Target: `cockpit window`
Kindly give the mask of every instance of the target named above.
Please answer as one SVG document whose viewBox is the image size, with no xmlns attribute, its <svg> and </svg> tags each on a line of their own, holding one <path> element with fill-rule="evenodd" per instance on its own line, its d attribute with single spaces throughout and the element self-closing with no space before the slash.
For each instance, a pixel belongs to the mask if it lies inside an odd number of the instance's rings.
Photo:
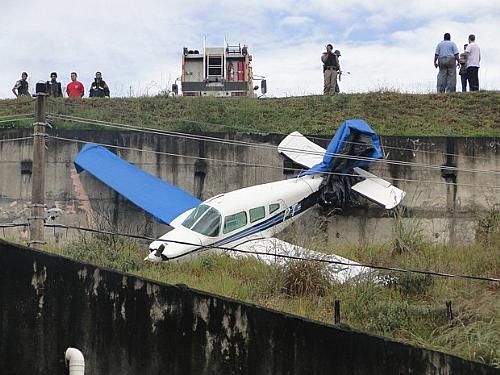
<svg viewBox="0 0 500 375">
<path fill-rule="evenodd" d="M 191 228 L 194 223 L 211 207 L 204 204 L 200 205 L 192 211 L 190 215 L 183 221 L 182 225 L 188 228 Z"/>
<path fill-rule="evenodd" d="M 222 220 L 221 215 L 214 207 L 210 207 L 205 213 L 194 225 L 191 229 L 192 230 L 199 233 L 211 237 L 217 237 L 220 231 L 221 221 Z"/>
</svg>

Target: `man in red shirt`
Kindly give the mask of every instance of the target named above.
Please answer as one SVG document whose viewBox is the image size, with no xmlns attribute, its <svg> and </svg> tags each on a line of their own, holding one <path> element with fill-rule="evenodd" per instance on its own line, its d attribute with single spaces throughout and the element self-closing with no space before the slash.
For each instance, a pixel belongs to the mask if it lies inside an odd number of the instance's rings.
<svg viewBox="0 0 500 375">
<path fill-rule="evenodd" d="M 72 71 L 71 76 L 71 81 L 67 86 L 66 91 L 68 95 L 68 97 L 73 98 L 79 98 L 83 97 L 84 93 L 84 87 L 82 83 L 78 81 L 77 80 L 77 73 Z"/>
</svg>

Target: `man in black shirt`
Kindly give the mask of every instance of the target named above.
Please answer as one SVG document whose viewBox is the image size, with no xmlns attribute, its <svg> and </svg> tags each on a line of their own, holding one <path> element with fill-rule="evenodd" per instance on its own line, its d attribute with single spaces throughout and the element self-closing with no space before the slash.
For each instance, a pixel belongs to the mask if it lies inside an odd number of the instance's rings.
<svg viewBox="0 0 500 375">
<path fill-rule="evenodd" d="M 27 79 L 29 75 L 25 72 L 23 72 L 20 80 L 17 81 L 12 89 L 12 91 L 16 97 L 23 96 L 29 96 L 29 87 Z"/>
<path fill-rule="evenodd" d="M 50 73 L 51 80 L 46 82 L 47 87 L 49 96 L 56 97 L 63 97 L 61 83 L 57 81 L 57 73 L 55 72 Z"/>
<path fill-rule="evenodd" d="M 105 81 L 102 78 L 102 73 L 100 72 L 96 72 L 95 80 L 94 81 L 91 85 L 89 97 L 109 97 L 110 93 L 109 88 Z"/>
<path fill-rule="evenodd" d="M 339 70 L 339 66 L 338 57 L 333 52 L 333 47 L 331 43 L 326 46 L 326 52 L 322 53 L 321 60 L 323 62 L 324 82 L 324 94 L 335 94 L 335 88 L 337 84 L 337 71 Z"/>
</svg>

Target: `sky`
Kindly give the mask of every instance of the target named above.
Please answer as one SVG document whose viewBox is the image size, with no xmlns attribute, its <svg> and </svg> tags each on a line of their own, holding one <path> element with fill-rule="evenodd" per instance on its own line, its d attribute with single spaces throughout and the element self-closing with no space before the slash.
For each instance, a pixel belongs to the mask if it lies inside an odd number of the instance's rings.
<svg viewBox="0 0 500 375">
<path fill-rule="evenodd" d="M 23 71 L 28 71 L 31 88 L 36 82 L 49 80 L 50 71 L 56 71 L 63 85 L 68 84 L 70 71 L 76 71 L 87 92 L 96 71 L 101 71 L 111 90 L 111 96 L 154 95 L 168 88 L 181 73 L 182 47 L 202 50 L 204 36 L 208 46 L 221 47 L 225 36 L 230 44 L 247 44 L 253 57 L 253 73 L 266 77 L 269 97 L 322 94 L 323 78 L 320 56 L 329 42 L 342 52 L 340 62 L 344 72 L 340 86 L 342 92 L 364 92 L 386 90 L 415 93 L 435 92 L 437 70 L 433 66 L 435 46 L 448 31 L 461 51 L 469 33 L 474 33 L 482 55 L 479 77 L 481 89 L 500 90 L 500 1 L 492 0 L 430 0 L 406 1 L 346 0 L 339 2 L 332 0 L 258 0 L 241 2 L 222 0 L 87 0 L 83 1 L 67 0 L 0 0 L 0 98 L 13 98 L 12 87 Z"/>
</svg>

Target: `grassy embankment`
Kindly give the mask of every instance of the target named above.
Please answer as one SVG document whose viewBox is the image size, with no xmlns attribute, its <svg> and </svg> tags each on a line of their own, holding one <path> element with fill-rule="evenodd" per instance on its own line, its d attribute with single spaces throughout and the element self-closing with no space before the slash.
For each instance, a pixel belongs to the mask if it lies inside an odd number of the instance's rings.
<svg viewBox="0 0 500 375">
<path fill-rule="evenodd" d="M 225 99 L 211 98 L 169 97 L 115 98 L 108 100 L 85 99 L 79 102 L 48 100 L 47 112 L 70 115 L 140 126 L 188 131 L 235 131 L 288 133 L 295 130 L 311 135 L 331 135 L 343 120 L 350 118 L 364 118 L 380 135 L 451 136 L 500 136 L 500 92 L 476 92 L 478 93 L 434 94 L 425 95 L 390 93 L 346 94 L 331 97 L 317 96 L 295 97 L 259 100 L 244 98 L 229 98 Z M 14 100 L 2 100 L 0 104 L 0 116 L 34 112 L 34 103 L 20 104 Z M 54 125 L 59 128 L 89 128 L 82 124 L 54 121 Z M 0 127 L 30 126 L 30 121 L 0 123 Z"/>
<path fill-rule="evenodd" d="M 319 265 L 291 264 L 281 269 L 270 268 L 250 259 L 239 260 L 221 256 L 205 256 L 185 264 L 147 264 L 143 261 L 145 244 L 103 236 L 86 236 L 65 249 L 51 247 L 46 249 L 75 259 L 169 283 L 184 283 L 192 287 L 327 322 L 333 319 L 333 302 L 338 298 L 341 302 L 342 323 L 355 328 L 444 351 L 500 367 L 500 286 L 490 283 L 404 274 L 389 286 L 371 283 L 336 285 L 327 284 Z M 344 95 L 332 97 L 306 97 L 263 100 L 198 98 L 168 98 L 164 97 L 88 100 L 77 103 L 49 101 L 48 112 L 164 129 L 191 131 L 242 131 L 286 133 L 295 130 L 308 134 L 330 135 L 345 118 L 365 118 L 381 135 L 454 136 L 500 136 L 500 92 L 480 92 L 471 94 L 435 95 L 409 95 L 393 93 L 379 93 Z M 393 238 L 384 246 L 353 246 L 335 247 L 322 243 L 315 233 L 301 234 L 287 240 L 307 247 L 341 255 L 361 262 L 464 274 L 500 276 L 500 219 L 498 211 L 491 211 L 488 215 L 477 219 L 483 240 L 475 246 L 434 246 L 423 241 L 416 221 L 413 228 L 397 227 Z M 13 101 L 0 101 L 0 116 L 33 112 L 33 104 L 23 105 Z M 54 121 L 55 128 L 97 128 L 74 123 Z M 454 320 L 447 320 L 445 303 L 452 300 Z M 20 124 L 6 122 L 0 126 L 13 127 Z M 30 126 L 30 121 L 24 121 L 20 126 Z"/>
<path fill-rule="evenodd" d="M 253 259 L 234 259 L 224 255 L 204 255 L 193 261 L 180 264 L 151 264 L 143 261 L 147 244 L 100 235 L 91 237 L 87 235 L 65 248 L 50 247 L 46 250 L 79 260 L 168 283 L 183 283 L 191 287 L 326 322 L 332 322 L 334 300 L 341 300 L 341 320 L 344 325 L 426 347 L 443 351 L 500 367 L 500 285 L 494 283 L 410 274 L 391 273 L 395 279 L 388 285 L 370 282 L 331 285 L 327 282 L 321 265 L 308 263 L 291 263 L 281 268 L 268 267 Z M 378 246 L 334 246 L 320 242 L 321 234 L 314 229 L 309 233 L 288 232 L 287 241 L 328 253 L 333 253 L 363 262 L 372 264 L 439 271 L 448 273 L 495 276 L 500 276 L 500 215 L 498 211 L 492 211 L 477 220 L 482 240 L 474 246 L 437 246 L 423 242 L 417 221 L 412 228 L 399 227 L 387 244 Z M 449 321 L 446 311 L 446 301 L 452 301 L 453 319 Z"/>
</svg>

